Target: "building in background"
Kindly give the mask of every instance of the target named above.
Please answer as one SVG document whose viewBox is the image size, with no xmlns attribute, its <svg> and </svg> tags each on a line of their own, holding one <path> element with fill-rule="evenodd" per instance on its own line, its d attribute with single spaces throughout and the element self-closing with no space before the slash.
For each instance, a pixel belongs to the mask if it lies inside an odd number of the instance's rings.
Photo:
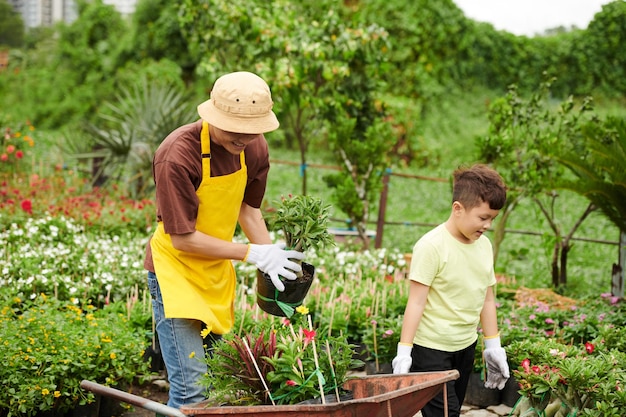
<svg viewBox="0 0 626 417">
<path fill-rule="evenodd" d="M 57 22 L 62 21 L 69 23 L 73 22 L 77 17 L 77 8 L 74 0 L 7 0 L 21 16 L 27 29 L 42 26 L 50 26 Z M 126 15 L 133 13 L 135 8 L 136 0 L 102 0 L 106 4 L 113 5 L 121 14 Z"/>
</svg>

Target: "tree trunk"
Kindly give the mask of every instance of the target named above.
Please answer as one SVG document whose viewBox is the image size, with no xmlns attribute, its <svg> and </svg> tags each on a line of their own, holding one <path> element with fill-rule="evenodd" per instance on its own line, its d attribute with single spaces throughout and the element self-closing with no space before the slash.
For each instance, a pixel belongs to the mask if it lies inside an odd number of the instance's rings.
<svg viewBox="0 0 626 417">
<path fill-rule="evenodd" d="M 613 264 L 612 273 L 612 282 L 611 291 L 612 295 L 620 298 L 624 298 L 624 271 L 626 264 L 626 232 L 622 231 L 620 232 L 619 247 L 619 257 L 618 264 Z"/>
<path fill-rule="evenodd" d="M 567 283 L 567 265 L 568 253 L 571 248 L 569 244 L 569 240 L 565 241 L 561 244 L 560 265 L 559 286 L 565 286 Z"/>
</svg>

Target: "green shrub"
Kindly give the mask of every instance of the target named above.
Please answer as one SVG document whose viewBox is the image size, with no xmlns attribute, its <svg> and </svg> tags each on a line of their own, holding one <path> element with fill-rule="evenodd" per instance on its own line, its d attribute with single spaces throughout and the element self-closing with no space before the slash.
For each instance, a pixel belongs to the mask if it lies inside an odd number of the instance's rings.
<svg viewBox="0 0 626 417">
<path fill-rule="evenodd" d="M 130 322 L 128 316 L 112 306 L 99 310 L 88 304 L 82 305 L 60 301 L 42 294 L 31 301 L 23 301 L 18 298 L 3 300 L 0 315 L 0 357 L 4 360 L 0 370 L 0 385 L 4 387 L 0 392 L 0 417 L 31 416 L 44 411 L 51 410 L 62 413 L 77 406 L 95 401 L 94 395 L 79 388 L 81 380 L 86 379 L 109 385 L 130 384 L 136 376 L 149 374 L 148 365 L 143 356 L 148 340 L 143 332 Z"/>
</svg>

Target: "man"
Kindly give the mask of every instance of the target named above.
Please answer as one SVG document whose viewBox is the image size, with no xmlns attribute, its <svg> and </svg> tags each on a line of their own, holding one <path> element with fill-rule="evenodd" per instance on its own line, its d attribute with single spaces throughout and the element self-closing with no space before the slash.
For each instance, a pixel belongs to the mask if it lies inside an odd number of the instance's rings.
<svg viewBox="0 0 626 417">
<path fill-rule="evenodd" d="M 168 405 L 175 408 L 204 400 L 203 389 L 198 383 L 200 377 L 207 372 L 203 359 L 205 345 L 208 349 L 219 336 L 230 331 L 234 320 L 235 273 L 232 260 L 248 261 L 269 275 L 279 291 L 285 290 L 279 276 L 293 280 L 302 267 L 291 259 L 302 260 L 303 254 L 296 251 L 285 251 L 283 245 L 273 244 L 259 208 L 265 192 L 269 163 L 268 146 L 263 134 L 277 129 L 280 125 L 272 109 L 271 91 L 265 81 L 256 75 L 248 72 L 234 72 L 220 77 L 215 83 L 209 99 L 198 106 L 199 121 L 178 128 L 165 139 L 155 153 L 153 162 L 158 226 L 147 247 L 144 265 L 148 272 L 148 283 L 152 298 L 157 333 L 170 384 Z M 237 222 L 251 244 L 232 242 Z"/>
</svg>

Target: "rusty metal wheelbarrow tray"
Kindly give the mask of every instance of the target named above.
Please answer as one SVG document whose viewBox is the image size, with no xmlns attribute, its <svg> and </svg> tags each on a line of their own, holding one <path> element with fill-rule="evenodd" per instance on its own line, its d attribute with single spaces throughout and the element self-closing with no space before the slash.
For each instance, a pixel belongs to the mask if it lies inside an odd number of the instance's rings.
<svg viewBox="0 0 626 417">
<path fill-rule="evenodd" d="M 210 406 L 208 401 L 181 407 L 180 411 L 184 414 L 190 416 L 200 416 L 227 415 L 239 417 L 260 416 L 295 417 L 413 417 L 426 403 L 443 390 L 446 382 L 454 380 L 459 377 L 458 370 L 450 371 L 414 373 L 395 375 L 375 375 L 359 377 L 348 381 L 342 387 L 352 392 L 353 399 L 337 402 L 326 402 L 326 404 L 301 404 L 289 405 L 225 406 L 216 407 Z M 332 396 L 326 393 L 326 399 Z"/>
</svg>

